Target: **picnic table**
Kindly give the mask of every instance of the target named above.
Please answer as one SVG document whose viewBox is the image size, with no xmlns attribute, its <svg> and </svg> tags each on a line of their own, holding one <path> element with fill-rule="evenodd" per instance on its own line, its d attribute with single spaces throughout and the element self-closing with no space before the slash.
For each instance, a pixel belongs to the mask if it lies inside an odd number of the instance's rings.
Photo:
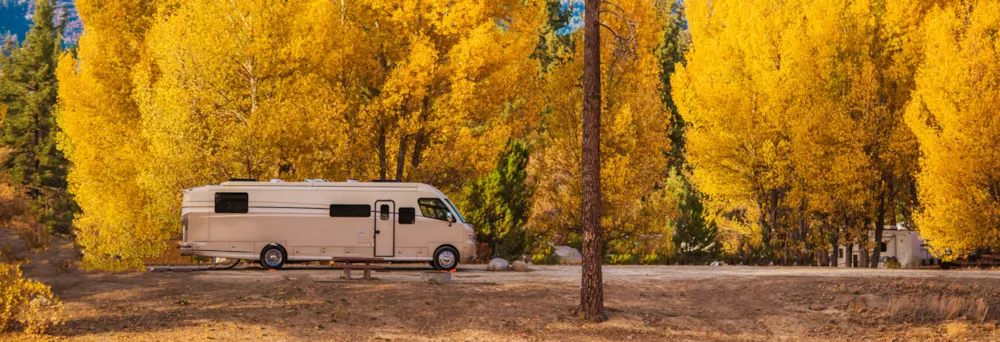
<svg viewBox="0 0 1000 342">
<path fill-rule="evenodd" d="M 350 280 L 352 279 L 351 274 L 351 270 L 355 269 L 359 269 L 363 270 L 363 279 L 371 279 L 371 270 L 376 269 L 380 270 L 385 268 L 385 265 L 379 263 L 384 263 L 384 258 L 376 257 L 333 257 L 330 259 L 334 262 L 343 262 L 344 275 L 345 279 Z"/>
</svg>

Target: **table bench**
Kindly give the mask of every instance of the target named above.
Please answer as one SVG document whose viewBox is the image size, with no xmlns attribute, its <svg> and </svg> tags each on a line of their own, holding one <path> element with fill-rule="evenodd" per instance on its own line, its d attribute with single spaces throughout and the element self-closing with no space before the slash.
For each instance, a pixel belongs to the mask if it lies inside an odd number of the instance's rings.
<svg viewBox="0 0 1000 342">
<path fill-rule="evenodd" d="M 375 264 L 384 262 L 384 258 L 374 257 L 332 257 L 330 261 L 337 262 L 343 262 L 344 275 L 345 279 L 350 280 L 352 279 L 351 274 L 351 269 L 359 269 L 363 270 L 363 279 L 371 279 L 371 270 L 378 270 L 385 269 L 385 265 Z"/>
</svg>

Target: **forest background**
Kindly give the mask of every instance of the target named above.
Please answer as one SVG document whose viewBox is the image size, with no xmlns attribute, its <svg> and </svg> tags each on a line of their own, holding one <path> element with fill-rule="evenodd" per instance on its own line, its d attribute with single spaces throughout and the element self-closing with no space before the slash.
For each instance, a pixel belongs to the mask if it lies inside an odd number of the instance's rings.
<svg viewBox="0 0 1000 342">
<path fill-rule="evenodd" d="M 179 235 L 181 189 L 239 178 L 398 180 L 433 184 L 452 197 L 479 234 L 483 260 L 493 256 L 551 261 L 553 245 L 580 246 L 582 67 L 581 2 L 567 0 L 233 1 L 76 0 L 71 12 L 65 2 L 41 0 L 32 5 L 32 25 L 23 40 L 7 34 L 0 60 L 0 174 L 0 219 L 41 249 L 53 233 L 72 237 L 81 249 L 85 269 L 134 270 L 172 250 L 168 240 Z M 606 263 L 699 263 L 721 259 L 744 264 L 830 265 L 835 245 L 864 251 L 860 266 L 877 266 L 883 226 L 899 224 L 920 232 L 934 255 L 948 260 L 1000 244 L 1000 151 L 1000 1 L 886 0 L 713 1 L 621 0 L 603 2 L 602 71 L 602 228 Z M 67 44 L 67 34 L 77 12 L 83 28 L 77 42 Z"/>
</svg>

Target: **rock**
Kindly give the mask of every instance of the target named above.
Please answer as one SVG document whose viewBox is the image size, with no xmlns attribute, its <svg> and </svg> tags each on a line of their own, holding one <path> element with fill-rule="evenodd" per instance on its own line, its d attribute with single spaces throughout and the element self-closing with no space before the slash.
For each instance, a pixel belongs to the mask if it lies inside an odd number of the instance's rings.
<svg viewBox="0 0 1000 342">
<path fill-rule="evenodd" d="M 710 266 L 715 267 L 720 266 L 720 263 L 717 261 L 715 261 L 711 263 Z"/>
<path fill-rule="evenodd" d="M 518 272 L 524 272 L 528 271 L 528 267 L 526 263 L 522 261 L 518 260 L 514 261 L 511 265 L 511 269 Z"/>
<path fill-rule="evenodd" d="M 421 274 L 421 278 L 423 281 L 438 284 L 447 283 L 451 281 L 451 272 L 446 272 L 433 271 L 431 272 L 425 272 Z"/>
<path fill-rule="evenodd" d="M 487 269 L 489 271 L 506 271 L 509 267 L 509 263 L 505 259 L 499 258 L 493 258 L 489 263 Z"/>
<path fill-rule="evenodd" d="M 559 258 L 560 264 L 565 265 L 578 265 L 582 264 L 582 255 L 577 249 L 567 246 L 562 246 L 556 249 L 555 253 Z"/>
</svg>

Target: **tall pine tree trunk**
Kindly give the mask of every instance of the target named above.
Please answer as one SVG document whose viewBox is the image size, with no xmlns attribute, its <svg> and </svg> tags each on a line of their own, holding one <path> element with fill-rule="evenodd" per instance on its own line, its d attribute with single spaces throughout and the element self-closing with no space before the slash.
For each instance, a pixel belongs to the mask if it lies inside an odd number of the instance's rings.
<svg viewBox="0 0 1000 342">
<path fill-rule="evenodd" d="M 603 295 L 600 216 L 601 210 L 600 161 L 600 129 L 601 95 L 600 64 L 600 23 L 599 18 L 600 0 L 586 0 L 584 14 L 584 40 L 583 117 L 582 156 L 582 206 L 583 240 L 582 281 L 579 313 L 586 319 L 599 322 L 607 319 L 603 305 Z"/>
</svg>

